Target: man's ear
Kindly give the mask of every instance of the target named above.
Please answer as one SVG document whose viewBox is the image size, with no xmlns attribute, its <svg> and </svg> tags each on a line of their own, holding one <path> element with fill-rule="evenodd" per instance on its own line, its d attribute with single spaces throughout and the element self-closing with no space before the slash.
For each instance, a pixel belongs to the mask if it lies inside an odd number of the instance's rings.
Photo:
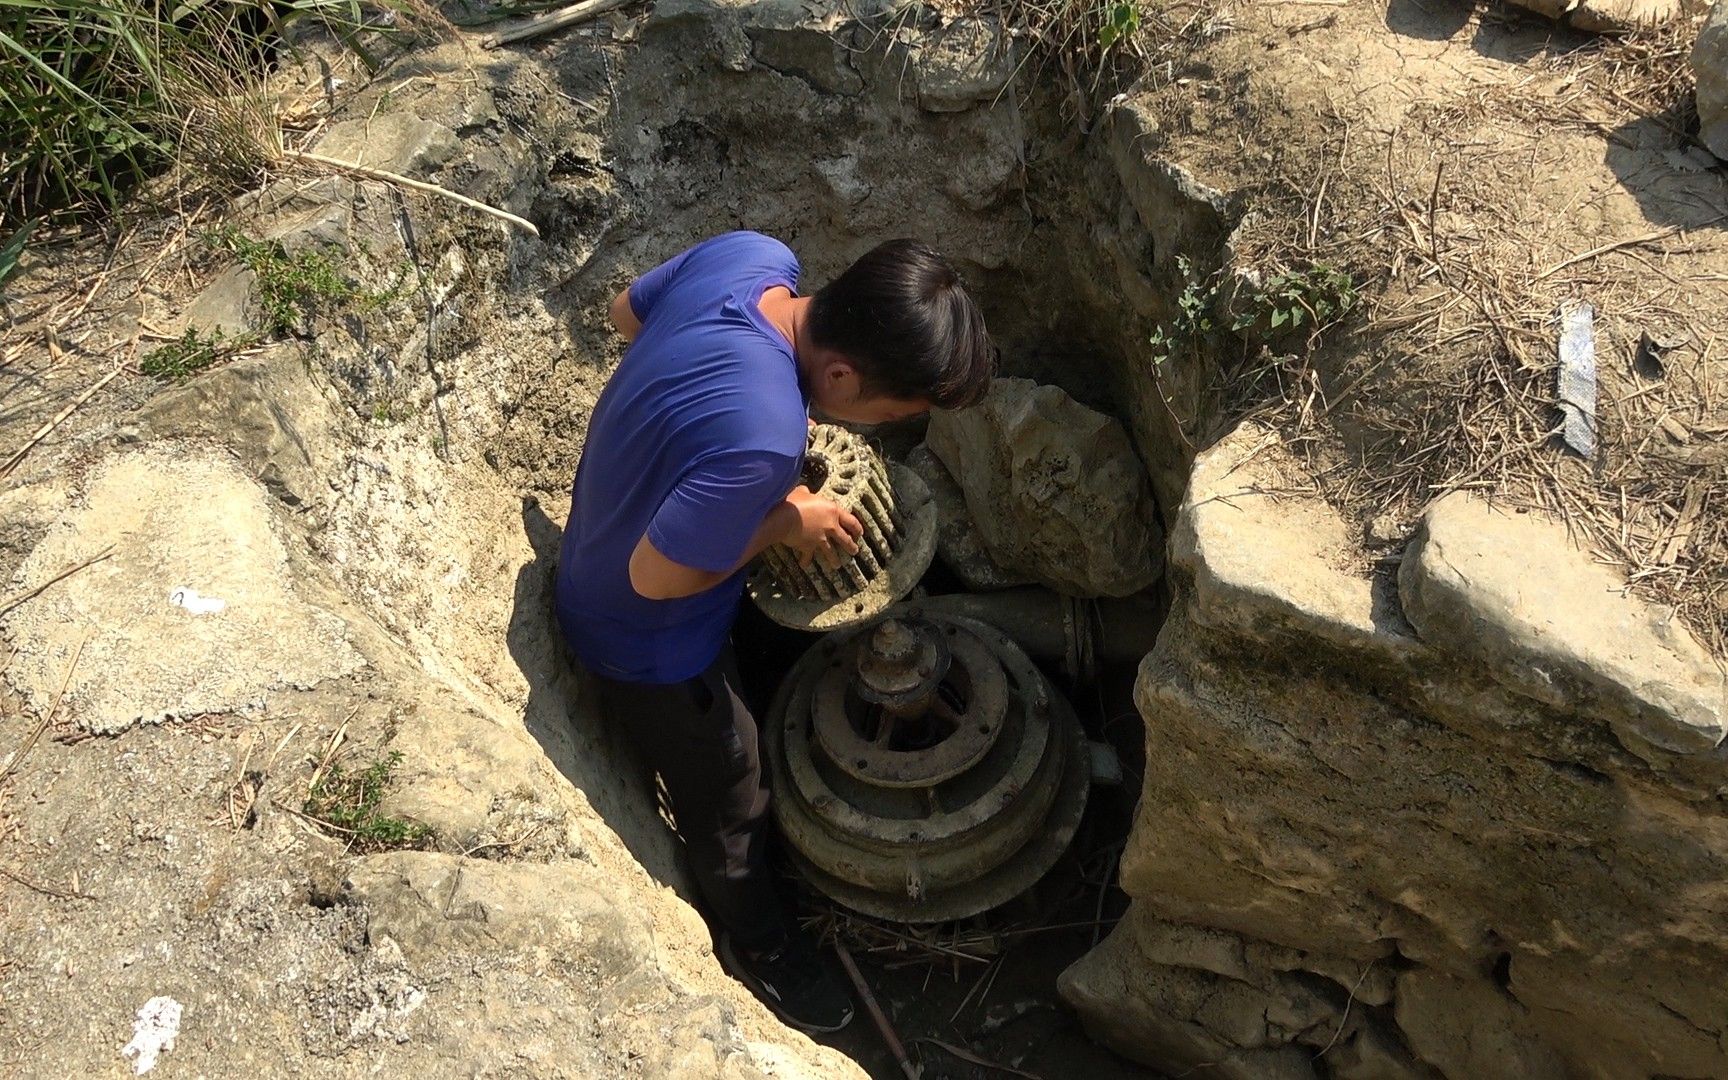
<svg viewBox="0 0 1728 1080">
<path fill-rule="evenodd" d="M 856 396 L 861 389 L 861 383 L 856 368 L 843 356 L 837 353 L 832 355 L 823 370 L 823 378 L 829 390 L 844 395 L 847 400 Z"/>
</svg>

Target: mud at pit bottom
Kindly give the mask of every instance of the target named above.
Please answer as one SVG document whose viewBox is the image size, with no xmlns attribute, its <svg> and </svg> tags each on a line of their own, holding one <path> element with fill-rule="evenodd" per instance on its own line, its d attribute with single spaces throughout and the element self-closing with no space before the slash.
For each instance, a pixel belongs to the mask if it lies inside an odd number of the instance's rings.
<svg viewBox="0 0 1728 1080">
<path fill-rule="evenodd" d="M 797 874 L 778 834 L 770 850 L 783 896 L 832 962 L 831 940 L 836 936 L 846 946 L 924 1080 L 993 1080 L 1017 1075 L 1049 1080 L 1156 1080 L 1163 1075 L 1121 1058 L 1093 1042 L 1056 992 L 1057 976 L 1108 932 L 1128 903 L 1116 884 L 1117 864 L 1138 797 L 1143 769 L 1142 722 L 1131 701 L 1134 665 L 1107 665 L 1095 684 L 1078 688 L 1048 663 L 1039 666 L 1074 706 L 1089 739 L 1108 742 L 1122 759 L 1122 784 L 1093 787 L 1078 833 L 1054 868 L 1025 893 L 1001 907 L 969 919 L 924 926 L 900 925 L 853 914 L 816 890 Z M 779 627 L 746 601 L 733 634 L 745 695 L 757 717 L 764 716 L 780 680 L 798 657 L 820 637 Z M 844 1031 L 815 1038 L 855 1059 L 874 1078 L 901 1080 L 904 1074 L 860 1001 L 855 1018 Z M 944 576 L 937 566 L 927 584 Z"/>
</svg>

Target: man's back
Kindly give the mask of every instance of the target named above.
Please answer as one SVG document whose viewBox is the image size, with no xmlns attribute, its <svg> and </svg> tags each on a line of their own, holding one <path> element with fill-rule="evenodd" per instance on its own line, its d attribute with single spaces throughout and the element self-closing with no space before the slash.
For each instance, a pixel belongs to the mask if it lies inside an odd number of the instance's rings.
<svg viewBox="0 0 1728 1080">
<path fill-rule="evenodd" d="M 791 344 L 763 316 L 757 305 L 765 290 L 779 285 L 796 290 L 799 264 L 786 246 L 758 233 L 731 233 L 700 244 L 644 275 L 630 290 L 630 304 L 641 328 L 595 407 L 575 485 L 559 562 L 555 606 L 564 636 L 588 667 L 609 678 L 652 683 L 673 683 L 700 673 L 726 642 L 741 592 L 739 574 L 704 592 L 673 600 L 647 600 L 635 592 L 627 570 L 632 552 L 643 535 L 667 558 L 699 570 L 730 571 L 737 566 L 756 527 L 797 481 L 808 413 Z"/>
</svg>

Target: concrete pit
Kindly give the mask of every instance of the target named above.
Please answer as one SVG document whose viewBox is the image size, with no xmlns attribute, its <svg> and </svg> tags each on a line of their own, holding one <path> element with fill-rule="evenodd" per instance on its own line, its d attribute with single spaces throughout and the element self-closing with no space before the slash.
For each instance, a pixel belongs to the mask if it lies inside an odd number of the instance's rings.
<svg viewBox="0 0 1728 1080">
<path fill-rule="evenodd" d="M 591 408 L 620 352 L 607 302 L 636 276 L 686 246 L 731 227 L 784 238 L 803 260 L 807 289 L 887 237 L 914 234 L 956 259 L 1002 347 L 1005 378 L 979 408 L 871 434 L 892 462 L 874 569 L 804 580 L 782 564 L 787 602 L 866 605 L 867 629 L 772 619 L 746 604 L 736 634 L 747 692 L 778 748 L 788 884 L 813 925 L 850 934 L 873 986 L 932 1078 L 999 1075 L 975 1058 L 1046 1076 L 1212 1080 L 1726 1075 L 1721 744 L 1724 681 L 1709 657 L 1558 528 L 1452 491 L 1366 555 L 1357 530 L 1314 490 L 1313 463 L 1245 423 L 1229 432 L 1221 396 L 1231 373 L 1207 343 L 1153 357 L 1189 286 L 1231 266 L 1243 213 L 1274 153 L 1341 102 L 1276 69 L 1268 90 L 1235 73 L 1292 53 L 1328 88 L 1353 77 L 1326 47 L 1379 59 L 1361 98 L 1419 87 L 1401 65 L 1473 66 L 1473 87 L 1523 79 L 1510 62 L 1455 47 L 1447 31 L 1398 38 L 1376 9 L 1249 36 L 1218 19 L 1194 24 L 1211 59 L 1081 120 L 994 18 L 683 0 L 504 51 L 457 41 L 401 54 L 320 123 L 315 151 L 422 178 L 528 217 L 540 235 L 348 175 L 281 177 L 234 207 L 242 231 L 334 254 L 367 303 L 304 316 L 266 346 L 173 386 L 125 374 L 23 459 L 0 496 L 8 763 L 1 839 L 32 887 L 5 888 L 0 1038 L 46 1076 L 109 1072 L 137 1007 L 159 994 L 185 1003 L 185 1030 L 168 1066 L 207 1074 L 385 1072 L 774 1077 L 899 1075 L 863 1021 L 818 1047 L 777 1023 L 718 967 L 648 781 L 567 661 L 549 612 L 561 521 Z M 216 280 L 197 297 L 138 288 L 118 300 L 93 268 L 66 293 L 92 307 L 78 350 L 56 348 L 24 381 L 69 391 L 0 411 L 8 449 L 102 375 L 93 358 L 191 325 L 258 329 L 256 283 L 240 267 L 188 264 Z M 431 832 L 425 850 L 359 851 L 301 818 L 309 786 L 331 760 L 398 762 L 385 807 Z M 1547 126 L 1534 133 L 1530 168 L 1611 189 L 1601 145 Z M 1374 126 L 1409 131 L 1404 99 L 1353 117 L 1376 177 L 1401 164 Z M 1550 283 L 1572 289 L 1594 241 L 1566 222 Z M 1089 786 L 1097 742 L 1116 750 L 1125 782 Z M 289 92 L 322 102 L 334 82 L 310 63 Z M 1652 226 L 1636 215 L 1602 254 L 1646 244 Z M 1434 198 L 1473 160 L 1403 185 Z M 1703 468 L 1718 446 L 1701 423 L 1684 452 Z M 1326 213 L 1347 202 L 1345 174 L 1325 173 Z M 1664 179 L 1721 200 L 1719 176 Z M 1235 9 L 1241 24 L 1278 20 L 1287 5 Z M 226 609 L 164 606 L 170 594 L 224 599 Z M 1431 238 L 1472 214 L 1419 214 Z M 1265 120 L 1248 137 L 1211 137 L 1210 126 Z"/>
</svg>

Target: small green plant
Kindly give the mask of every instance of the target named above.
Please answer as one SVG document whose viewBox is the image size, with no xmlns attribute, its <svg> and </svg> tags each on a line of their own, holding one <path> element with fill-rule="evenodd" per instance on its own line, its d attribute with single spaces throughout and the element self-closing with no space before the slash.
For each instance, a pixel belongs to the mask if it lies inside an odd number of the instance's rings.
<svg viewBox="0 0 1728 1080">
<path fill-rule="evenodd" d="M 1107 51 L 1120 42 L 1129 39 L 1138 31 L 1140 24 L 1140 11 L 1134 3 L 1119 2 L 1106 5 L 1103 15 L 1103 22 L 1099 31 L 1099 44 L 1102 51 Z"/>
<path fill-rule="evenodd" d="M 338 304 L 360 295 L 360 290 L 343 276 L 329 255 L 322 251 L 303 249 L 290 255 L 278 242 L 255 240 L 231 228 L 223 228 L 212 233 L 208 239 L 211 245 L 230 252 L 255 274 L 267 333 L 278 334 L 290 332 L 308 311 L 317 306 Z"/>
<path fill-rule="evenodd" d="M 384 394 L 372 401 L 371 418 L 374 423 L 383 424 L 399 423 L 409 418 L 412 414 L 408 405 L 394 394 Z"/>
<path fill-rule="evenodd" d="M 1354 307 L 1358 297 L 1353 280 L 1347 273 L 1324 264 L 1314 264 L 1306 269 L 1289 271 L 1270 276 L 1260 286 L 1247 291 L 1245 304 L 1232 322 L 1232 330 L 1247 330 L 1263 322 L 1267 331 L 1276 332 L 1288 326 L 1292 331 L 1306 327 L 1313 333 L 1318 333 Z"/>
<path fill-rule="evenodd" d="M 1191 260 L 1185 256 L 1177 256 L 1177 265 L 1184 282 L 1183 290 L 1177 300 L 1177 312 L 1169 324 L 1157 326 L 1150 339 L 1154 364 L 1161 367 L 1168 363 L 1174 356 L 1185 353 L 1214 332 L 1215 326 L 1211 314 L 1217 300 L 1218 288 L 1215 280 L 1196 276 Z"/>
<path fill-rule="evenodd" d="M 15 231 L 0 247 L 0 285 L 3 285 L 18 267 L 24 247 L 35 226 L 36 221 L 29 221 Z"/>
<path fill-rule="evenodd" d="M 1308 347 L 1316 345 L 1320 334 L 1353 308 L 1358 298 L 1353 279 L 1346 272 L 1324 264 L 1315 264 L 1310 267 L 1273 274 L 1256 284 L 1244 278 L 1233 301 L 1235 312 L 1229 323 L 1230 331 L 1273 339 L 1300 330 L 1306 330 Z M 1221 287 L 1217 278 L 1197 276 L 1190 260 L 1180 255 L 1176 261 L 1184 282 L 1174 318 L 1155 329 L 1150 339 L 1154 364 L 1161 367 L 1177 355 L 1186 353 L 1219 329 L 1213 315 L 1219 305 Z"/>
<path fill-rule="evenodd" d="M 403 295 L 410 279 L 415 273 L 415 268 L 411 262 L 404 260 L 398 264 L 391 280 L 383 289 L 371 290 L 355 290 L 353 297 L 357 310 L 364 314 L 376 312 Z"/>
<path fill-rule="evenodd" d="M 221 330 L 216 330 L 207 335 L 199 331 L 198 327 L 188 326 L 180 338 L 151 351 L 140 361 L 140 370 L 145 375 L 162 379 L 179 379 L 188 377 L 212 366 L 249 342 L 239 339 L 227 339 Z"/>
<path fill-rule="evenodd" d="M 360 771 L 352 772 L 332 763 L 316 777 L 305 800 L 303 812 L 306 816 L 344 835 L 355 848 L 364 851 L 420 847 L 430 839 L 431 833 L 425 826 L 385 815 L 380 810 L 380 804 L 403 755 L 394 750 Z"/>
</svg>

